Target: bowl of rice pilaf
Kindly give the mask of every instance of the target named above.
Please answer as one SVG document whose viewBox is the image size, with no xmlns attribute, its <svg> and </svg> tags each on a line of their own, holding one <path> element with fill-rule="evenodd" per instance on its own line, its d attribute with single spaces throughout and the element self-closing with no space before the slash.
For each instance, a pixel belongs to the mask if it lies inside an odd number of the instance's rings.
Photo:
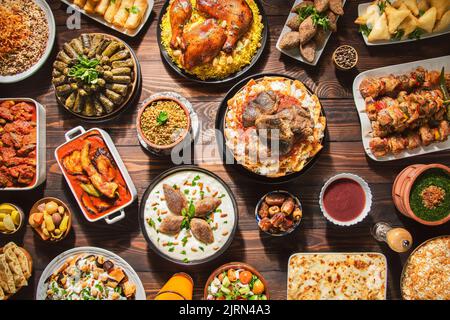
<svg viewBox="0 0 450 320">
<path fill-rule="evenodd" d="M 0 0 L 0 83 L 14 83 L 22 80 L 32 75 L 44 64 L 51 52 L 55 37 L 55 24 L 52 12 L 45 0 Z"/>
<path fill-rule="evenodd" d="M 160 154 L 170 154 L 171 150 L 186 139 L 191 127 L 191 122 L 188 108 L 179 100 L 174 97 L 163 95 L 156 95 L 143 103 L 142 107 L 138 113 L 136 126 L 141 144 L 148 150 Z"/>
</svg>

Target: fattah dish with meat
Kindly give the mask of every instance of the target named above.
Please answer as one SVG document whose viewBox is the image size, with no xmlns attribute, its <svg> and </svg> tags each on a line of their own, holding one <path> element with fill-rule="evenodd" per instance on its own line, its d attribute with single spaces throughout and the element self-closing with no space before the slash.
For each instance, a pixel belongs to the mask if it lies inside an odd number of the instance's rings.
<svg viewBox="0 0 450 320">
<path fill-rule="evenodd" d="M 226 145 L 233 153 L 236 160 L 250 171 L 268 177 L 278 177 L 301 171 L 307 163 L 311 159 L 321 150 L 326 122 L 325 117 L 321 113 L 322 109 L 317 97 L 309 93 L 301 82 L 282 77 L 265 77 L 255 80 L 251 80 L 232 98 L 228 102 L 228 108 L 225 118 L 225 131 Z"/>
</svg>

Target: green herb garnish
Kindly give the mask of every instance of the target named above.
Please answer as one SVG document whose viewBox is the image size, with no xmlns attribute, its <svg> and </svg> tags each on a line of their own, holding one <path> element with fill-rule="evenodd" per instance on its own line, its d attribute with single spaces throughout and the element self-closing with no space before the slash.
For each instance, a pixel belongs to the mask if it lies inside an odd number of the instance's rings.
<svg viewBox="0 0 450 320">
<path fill-rule="evenodd" d="M 155 223 L 152 218 L 148 218 L 147 221 L 148 225 L 153 228 L 155 229 L 156 227 Z"/>
<path fill-rule="evenodd" d="M 409 34 L 408 38 L 410 39 L 414 39 L 419 40 L 421 36 L 425 33 L 426 33 L 426 31 L 420 28 L 416 28 L 411 34 Z"/>
<path fill-rule="evenodd" d="M 165 111 L 161 111 L 158 115 L 157 120 L 156 118 L 158 125 L 164 125 L 168 120 L 168 113 Z"/>
<path fill-rule="evenodd" d="M 168 249 L 169 252 L 173 252 L 175 248 L 173 247 L 172 247 Z"/>
<path fill-rule="evenodd" d="M 370 28 L 366 25 L 361 25 L 359 28 L 359 32 L 363 34 L 364 36 L 368 37 L 372 30 L 371 28 Z"/>
<path fill-rule="evenodd" d="M 298 9 L 297 12 L 298 13 L 300 22 L 302 22 L 308 17 L 313 14 L 317 12 L 313 5 L 307 5 L 309 6 L 304 6 Z"/>
<path fill-rule="evenodd" d="M 330 28 L 330 22 L 326 14 L 324 13 L 319 13 L 312 4 L 307 6 L 303 6 L 297 10 L 300 22 L 300 23 L 310 16 L 312 18 L 314 25 L 317 25 L 321 27 L 327 32 Z"/>
<path fill-rule="evenodd" d="M 385 11 L 386 5 L 387 7 L 386 1 L 379 1 L 377 4 L 377 5 L 379 8 L 381 14 Z"/>
<path fill-rule="evenodd" d="M 99 64 L 99 59 L 89 59 L 85 56 L 78 56 L 78 63 L 73 66 L 69 70 L 68 76 L 80 80 L 85 83 L 90 84 L 96 84 L 98 80 L 99 74 L 95 67 Z"/>
<path fill-rule="evenodd" d="M 133 6 L 130 8 L 125 8 L 125 9 L 128 13 L 137 14 L 140 12 L 139 8 L 137 6 Z"/>
<path fill-rule="evenodd" d="M 404 35 L 404 30 L 400 29 L 401 30 L 397 30 L 392 37 L 393 40 L 401 40 Z"/>
</svg>

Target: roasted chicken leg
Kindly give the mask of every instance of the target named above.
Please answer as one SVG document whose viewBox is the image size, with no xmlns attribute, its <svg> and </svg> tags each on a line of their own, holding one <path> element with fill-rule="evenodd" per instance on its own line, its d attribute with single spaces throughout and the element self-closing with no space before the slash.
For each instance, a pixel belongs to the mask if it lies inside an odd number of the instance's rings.
<svg viewBox="0 0 450 320">
<path fill-rule="evenodd" d="M 183 33 L 183 42 L 185 50 L 183 60 L 183 65 L 189 70 L 196 66 L 210 62 L 218 55 L 227 38 L 225 31 L 221 26 L 219 26 L 215 19 L 208 19 L 201 23 L 194 25 Z"/>
<path fill-rule="evenodd" d="M 170 15 L 170 19 L 172 34 L 170 45 L 173 49 L 177 49 L 182 43 L 181 41 L 184 27 L 186 23 L 190 18 L 192 14 L 192 8 L 190 0 L 174 0 L 171 5 L 169 13 Z"/>
<path fill-rule="evenodd" d="M 226 21 L 227 39 L 222 49 L 229 54 L 232 51 L 238 41 L 250 28 L 253 18 L 253 14 L 249 6 L 245 0 L 197 0 L 197 9 L 201 12 L 205 13 L 218 20 Z"/>
</svg>

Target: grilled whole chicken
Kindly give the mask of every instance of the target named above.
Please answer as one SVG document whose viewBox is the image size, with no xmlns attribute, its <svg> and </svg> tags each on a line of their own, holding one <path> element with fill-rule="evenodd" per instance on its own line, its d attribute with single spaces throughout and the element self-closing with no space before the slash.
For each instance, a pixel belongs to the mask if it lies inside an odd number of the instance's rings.
<svg viewBox="0 0 450 320">
<path fill-rule="evenodd" d="M 227 38 L 225 31 L 222 27 L 218 25 L 217 21 L 213 19 L 208 19 L 201 23 L 195 24 L 188 30 L 183 33 L 183 43 L 185 50 L 182 61 L 185 68 L 189 70 L 196 66 L 210 62 L 218 55 Z"/>
<path fill-rule="evenodd" d="M 238 41 L 250 28 L 253 18 L 253 13 L 245 0 L 197 0 L 197 9 L 201 12 L 205 13 L 218 20 L 226 21 L 227 39 L 222 49 L 229 54 L 232 51 Z"/>
<path fill-rule="evenodd" d="M 173 49 L 177 49 L 182 43 L 181 41 L 183 32 L 183 28 L 186 23 L 190 18 L 192 14 L 192 8 L 190 0 L 175 0 L 171 5 L 169 13 L 170 15 L 170 19 L 172 34 L 170 45 Z"/>
</svg>

